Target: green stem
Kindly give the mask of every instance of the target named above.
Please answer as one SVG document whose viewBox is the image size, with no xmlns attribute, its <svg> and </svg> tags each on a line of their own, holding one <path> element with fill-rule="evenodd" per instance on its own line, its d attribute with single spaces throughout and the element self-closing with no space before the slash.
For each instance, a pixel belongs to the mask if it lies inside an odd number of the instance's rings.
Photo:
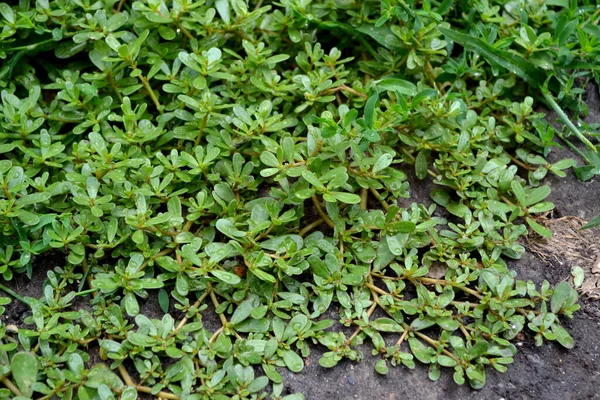
<svg viewBox="0 0 600 400">
<path fill-rule="evenodd" d="M 33 50 L 39 46 L 48 43 L 55 42 L 55 40 L 53 39 L 48 39 L 43 41 L 27 45 L 19 46 L 3 50 L 6 52 L 18 51 L 23 50 L 29 51 Z"/>
<path fill-rule="evenodd" d="M 572 122 L 569 118 L 561 108 L 556 102 L 551 94 L 546 90 L 542 90 L 543 95 L 547 102 L 556 113 L 563 122 L 579 139 L 583 143 L 591 150 L 595 153 L 598 152 L 596 148 Z"/>
<path fill-rule="evenodd" d="M 31 302 L 11 289 L 2 284 L 0 284 L 0 289 L 11 296 L 30 307 L 32 306 Z"/>
<path fill-rule="evenodd" d="M 580 150 L 559 131 L 556 131 L 557 136 L 565 143 L 576 153 L 589 164 L 592 164 L 592 162 L 589 157 L 588 157 Z"/>
<path fill-rule="evenodd" d="M 97 289 L 93 288 L 95 289 L 90 289 L 82 291 L 76 293 L 76 296 L 83 296 L 85 295 L 94 293 L 99 291 L 99 289 Z"/>
<path fill-rule="evenodd" d="M 139 78 L 142 83 L 142 84 L 148 93 L 151 99 L 155 105 L 160 114 L 163 114 L 164 112 L 160 103 L 147 78 L 142 75 L 139 75 Z"/>
<path fill-rule="evenodd" d="M 37 134 L 29 134 L 24 136 L 20 134 L 16 133 L 0 133 L 0 139 L 4 139 L 21 140 L 25 139 L 26 140 L 39 140 L 41 135 Z M 50 137 L 54 141 L 60 141 L 65 139 L 67 135 L 55 135 Z"/>
</svg>

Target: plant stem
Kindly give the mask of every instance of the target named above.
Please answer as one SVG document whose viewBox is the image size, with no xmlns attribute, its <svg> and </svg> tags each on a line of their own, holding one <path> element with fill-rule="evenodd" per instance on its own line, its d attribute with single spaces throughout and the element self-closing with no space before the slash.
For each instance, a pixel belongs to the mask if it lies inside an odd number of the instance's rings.
<svg viewBox="0 0 600 400">
<path fill-rule="evenodd" d="M 136 386 L 135 384 L 128 373 L 122 363 L 117 368 L 126 385 L 129 386 L 135 387 Z"/>
<path fill-rule="evenodd" d="M 148 79 L 142 75 L 139 75 L 139 78 L 146 90 L 147 91 L 160 114 L 163 114 L 164 112 L 161 105 L 152 88 L 149 83 Z"/>
<path fill-rule="evenodd" d="M 193 35 L 184 27 L 183 26 L 180 22 L 175 22 L 179 30 L 190 40 L 194 39 Z"/>
<path fill-rule="evenodd" d="M 126 385 L 133 387 L 139 392 L 151 394 L 152 392 L 152 388 L 135 384 L 135 383 L 130 376 L 123 365 L 124 364 L 120 364 L 117 368 Z M 163 392 L 161 391 L 156 394 L 157 397 L 165 399 L 174 400 L 179 400 L 179 396 L 175 395 L 175 394 Z"/>
<path fill-rule="evenodd" d="M 423 277 L 415 277 L 413 278 L 409 278 L 410 281 L 415 280 L 419 281 L 424 284 L 429 284 L 434 285 L 438 283 L 444 286 L 450 286 L 461 290 L 472 295 L 473 296 L 481 300 L 484 297 L 480 293 L 472 289 L 468 288 L 464 286 L 460 286 L 450 281 L 431 278 Z"/>
<path fill-rule="evenodd" d="M 171 248 L 160 251 L 158 254 L 157 254 L 151 258 L 146 260 L 140 267 L 139 270 L 140 271 L 144 270 L 150 262 L 152 260 L 154 260 L 159 257 L 170 254 L 171 253 L 175 250 Z"/>
<path fill-rule="evenodd" d="M 39 140 L 41 135 L 37 134 L 29 134 L 24 136 L 20 134 L 14 133 L 0 133 L 0 139 L 25 140 Z M 61 141 L 65 139 L 67 135 L 54 135 L 50 138 L 54 141 Z"/>
<path fill-rule="evenodd" d="M 126 0 L 120 0 L 118 4 L 116 9 L 116 13 L 119 13 L 120 12 L 123 5 L 125 1 Z"/>
<path fill-rule="evenodd" d="M 368 95 L 365 94 L 357 91 L 354 89 L 344 84 L 343 84 L 339 86 L 340 90 L 351 93 L 352 94 L 356 96 L 364 98 L 368 98 Z"/>
<path fill-rule="evenodd" d="M 192 307 L 196 308 L 200 306 L 204 300 L 209 294 L 209 290 L 207 287 L 207 289 L 198 299 L 194 304 Z M 188 320 L 187 316 L 180 321 L 173 332 L 170 336 L 170 337 L 177 333 L 187 322 Z"/>
<path fill-rule="evenodd" d="M 324 222 L 324 219 L 323 218 L 319 218 L 303 228 L 298 234 L 299 236 L 303 237 L 309 232 L 320 225 Z"/>
<path fill-rule="evenodd" d="M 3 376 L 0 380 L 15 396 L 22 396 L 22 395 L 19 389 L 5 376 Z"/>
<path fill-rule="evenodd" d="M 419 337 L 437 349 L 441 344 L 425 335 L 420 332 L 412 330 L 409 325 L 404 322 L 403 321 L 402 325 L 405 330 L 404 336 L 400 338 L 399 343 L 402 341 L 405 334 L 410 331 L 415 335 Z M 367 282 L 366 284 L 371 290 L 372 295 L 374 298 L 375 304 L 379 304 L 383 311 L 389 314 L 388 310 L 380 304 L 377 292 L 376 287 L 370 283 Z M 460 364 L 461 360 L 455 355 L 442 347 L 442 352 L 452 358 Z"/>
<path fill-rule="evenodd" d="M 268 236 L 270 232 L 274 229 L 275 225 L 273 224 L 271 224 L 267 230 L 263 232 L 255 239 L 253 239 L 257 242 L 263 239 L 267 236 Z"/>
<path fill-rule="evenodd" d="M 194 147 L 198 146 L 202 137 L 204 130 L 206 127 L 208 120 L 209 115 L 208 113 L 208 111 L 202 119 L 199 127 L 199 131 L 194 142 Z"/>
<path fill-rule="evenodd" d="M 565 143 L 577 154 L 588 163 L 592 165 L 592 163 L 591 159 L 587 156 L 579 149 L 569 140 L 564 136 L 562 132 L 559 132 L 557 129 L 556 133 L 559 138 Z"/>
<path fill-rule="evenodd" d="M 25 304 L 30 307 L 32 306 L 31 302 L 11 289 L 2 284 L 0 284 L 0 290 L 1 290 L 13 297 L 17 300 Z"/>
<path fill-rule="evenodd" d="M 365 210 L 367 209 L 368 193 L 368 189 L 362 187 L 360 197 L 361 199 L 360 204 L 360 208 L 361 210 Z"/>
<path fill-rule="evenodd" d="M 210 291 L 209 294 L 213 303 L 215 310 L 219 308 L 220 304 L 217 298 L 213 287 L 211 283 L 209 282 L 208 281 L 207 286 Z M 223 313 L 219 313 L 218 315 L 220 319 L 222 326 L 222 327 L 226 327 L 228 323 L 227 319 Z"/>
<path fill-rule="evenodd" d="M 370 191 L 373 195 L 380 203 L 383 206 L 386 211 L 389 209 L 389 205 L 381 196 L 376 189 L 375 189 L 371 187 L 369 189 Z"/>
<path fill-rule="evenodd" d="M 583 144 L 595 153 L 598 152 L 596 148 L 572 122 L 562 109 L 556 102 L 550 92 L 544 89 L 543 88 L 542 93 L 547 102 L 550 106 L 557 114 L 559 117 L 571 131 L 571 132 L 575 134 Z"/>
<path fill-rule="evenodd" d="M 403 342 L 410 331 L 410 329 L 405 329 L 403 333 L 397 342 L 396 341 L 395 347 L 399 347 Z"/>
<path fill-rule="evenodd" d="M 335 228 L 335 224 L 325 212 L 322 208 L 321 204 L 320 203 L 315 194 L 313 194 L 312 197 L 313 204 L 314 204 L 317 211 L 320 216 L 329 227 L 333 229 Z"/>
<path fill-rule="evenodd" d="M 177 400 L 181 399 L 177 395 L 170 393 L 163 392 L 161 391 L 156 394 L 157 397 L 169 400 Z M 138 392 L 140 392 L 150 394 L 152 393 L 152 388 L 144 386 L 138 385 L 136 386 L 135 387 Z"/>
<path fill-rule="evenodd" d="M 76 296 L 83 296 L 89 294 L 93 294 L 99 291 L 99 289 L 95 288 L 91 289 L 90 289 L 82 291 L 76 293 Z"/>
<path fill-rule="evenodd" d="M 344 342 L 343 346 L 347 346 L 351 344 L 351 343 L 358 334 L 362 331 L 363 327 L 359 326 L 349 338 Z M 377 302 L 373 300 L 373 303 L 367 312 L 368 317 L 370 317 L 374 311 L 377 306 Z"/>
<path fill-rule="evenodd" d="M 437 349 L 438 347 L 442 346 L 439 342 L 418 331 L 412 331 L 413 333 L 414 334 L 429 344 L 433 347 Z M 456 355 L 450 352 L 444 348 L 442 348 L 442 352 L 453 359 L 459 364 L 463 363 L 462 362 Z M 410 328 L 406 323 L 405 324 L 404 322 L 405 328 L 411 329 Z"/>
<path fill-rule="evenodd" d="M 209 343 L 213 343 L 219 335 L 223 332 L 224 328 L 222 325 L 211 337 L 209 340 Z"/>
<path fill-rule="evenodd" d="M 535 171 L 536 169 L 536 168 L 526 164 L 515 157 L 511 155 L 510 156 L 511 160 L 516 164 L 527 170 L 531 171 Z"/>
</svg>

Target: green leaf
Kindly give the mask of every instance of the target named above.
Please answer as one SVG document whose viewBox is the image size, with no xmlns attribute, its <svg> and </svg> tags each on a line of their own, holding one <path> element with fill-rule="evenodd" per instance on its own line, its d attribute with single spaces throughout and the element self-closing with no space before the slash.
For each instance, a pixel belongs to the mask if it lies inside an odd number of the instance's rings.
<svg viewBox="0 0 600 400">
<path fill-rule="evenodd" d="M 580 266 L 574 265 L 571 270 L 571 274 L 573 277 L 574 286 L 579 288 L 583 284 L 584 278 L 584 270 Z"/>
<path fill-rule="evenodd" d="M 394 34 L 388 25 L 377 27 L 373 24 L 366 23 L 362 23 L 356 30 L 361 33 L 367 34 L 368 35 L 375 40 L 380 44 L 386 48 L 391 50 L 400 49 L 404 47 L 404 45 L 400 39 Z"/>
<path fill-rule="evenodd" d="M 527 193 L 527 202 L 523 205 L 527 206 L 541 202 L 543 200 L 550 194 L 551 190 L 548 186 L 540 186 L 542 187 L 538 187 L 531 190 Z"/>
<path fill-rule="evenodd" d="M 401 233 L 396 235 L 387 235 L 385 238 L 387 245 L 387 249 L 392 255 L 399 256 L 403 255 L 403 251 L 406 245 L 408 238 L 406 234 Z"/>
<path fill-rule="evenodd" d="M 335 353 L 333 352 L 327 352 L 323 354 L 319 360 L 319 363 L 322 367 L 327 368 L 331 368 L 337 365 L 337 364 L 341 359 L 342 358 Z"/>
<path fill-rule="evenodd" d="M 104 364 L 98 363 L 92 367 L 88 373 L 88 378 L 85 383 L 85 386 L 90 388 L 97 389 L 101 385 L 105 385 L 111 388 L 119 391 L 123 390 L 125 386 L 119 377 Z"/>
<path fill-rule="evenodd" d="M 229 0 L 216 0 L 214 4 L 217 11 L 222 20 L 227 24 L 231 23 L 230 11 Z"/>
<path fill-rule="evenodd" d="M 592 220 L 588 221 L 582 228 L 579 229 L 588 229 L 600 226 L 600 216 L 596 216 Z"/>
<path fill-rule="evenodd" d="M 258 268 L 253 268 L 249 269 L 249 271 L 261 280 L 272 283 L 276 283 L 276 280 L 274 276 Z"/>
<path fill-rule="evenodd" d="M 3 17 L 8 23 L 13 24 L 15 23 L 14 14 L 12 9 L 9 5 L 9 4 L 4 3 L 0 3 L 0 13 Z"/>
<path fill-rule="evenodd" d="M 161 267 L 167 271 L 172 272 L 177 272 L 181 271 L 181 267 L 177 261 L 171 257 L 167 256 L 161 256 L 156 259 L 156 260 L 160 267 Z"/>
<path fill-rule="evenodd" d="M 254 297 L 250 297 L 239 304 L 232 316 L 230 320 L 232 325 L 236 325 L 242 322 L 248 318 L 251 314 L 253 310 L 256 306 L 257 301 Z"/>
<path fill-rule="evenodd" d="M 389 369 L 387 365 L 386 360 L 379 360 L 376 364 L 375 368 L 377 373 L 381 374 L 382 375 L 386 375 L 389 371 Z"/>
<path fill-rule="evenodd" d="M 38 365 L 36 356 L 32 353 L 26 352 L 19 352 L 13 356 L 10 363 L 12 374 L 12 379 L 23 395 L 27 397 L 31 397 L 33 392 L 32 386 L 37 380 L 38 376 Z"/>
<path fill-rule="evenodd" d="M 377 82 L 377 86 L 385 90 L 396 92 L 406 95 L 411 96 L 415 96 L 417 93 L 417 87 L 412 83 L 408 81 L 400 79 L 391 78 L 387 78 Z"/>
<path fill-rule="evenodd" d="M 426 152 L 422 150 L 417 155 L 415 162 L 415 172 L 418 179 L 422 180 L 426 178 L 428 174 L 428 164 Z"/>
<path fill-rule="evenodd" d="M 554 203 L 548 202 L 540 202 L 528 208 L 529 213 L 541 213 L 553 210 L 555 206 Z"/>
<path fill-rule="evenodd" d="M 133 293 L 129 292 L 130 293 L 126 293 L 123 299 L 123 303 L 126 313 L 130 316 L 134 316 L 138 315 L 140 310 L 139 305 L 135 296 Z"/>
<path fill-rule="evenodd" d="M 572 337 L 562 326 L 555 322 L 552 326 L 552 331 L 556 337 L 556 340 L 564 347 L 571 350 L 574 346 L 574 341 Z"/>
<path fill-rule="evenodd" d="M 542 236 L 548 238 L 552 237 L 552 233 L 550 230 L 538 223 L 534 220 L 533 219 L 528 217 L 526 220 L 527 224 L 537 233 Z"/>
<path fill-rule="evenodd" d="M 520 204 L 525 206 L 527 203 L 527 199 L 525 190 L 523 188 L 519 182 L 515 180 L 511 181 L 511 187 L 515 196 Z"/>
<path fill-rule="evenodd" d="M 437 29 L 448 38 L 464 47 L 464 48 L 479 54 L 493 66 L 504 68 L 524 79 L 528 83 L 535 87 L 541 85 L 545 78 L 544 73 L 531 63 L 518 55 L 502 50 L 491 45 L 478 38 L 449 29 L 440 27 Z"/>
<path fill-rule="evenodd" d="M 560 312 L 563 307 L 565 303 L 572 295 L 573 290 L 570 285 L 566 282 L 560 282 L 554 289 L 551 299 L 551 309 L 552 313 L 556 314 Z"/>
<path fill-rule="evenodd" d="M 373 173 L 376 173 L 381 171 L 388 167 L 392 162 L 393 161 L 393 157 L 391 154 L 387 153 L 379 157 L 373 167 Z"/>
<path fill-rule="evenodd" d="M 379 97 L 377 93 L 375 93 L 368 99 L 365 105 L 364 110 L 364 119 L 365 123 L 368 127 L 373 128 L 375 109 L 379 102 Z"/>
<path fill-rule="evenodd" d="M 416 227 L 415 223 L 411 221 L 397 221 L 389 224 L 388 225 L 388 230 L 390 231 L 397 232 L 405 234 L 411 233 L 415 231 Z"/>
<path fill-rule="evenodd" d="M 308 170 L 304 170 L 302 174 L 302 177 L 312 185 L 318 188 L 322 188 L 324 187 L 322 182 L 318 179 L 317 175 L 312 172 Z"/>
<path fill-rule="evenodd" d="M 39 193 L 35 193 L 24 196 L 20 198 L 16 201 L 16 204 L 20 207 L 21 207 L 33 204 L 41 203 L 51 198 L 51 193 L 47 192 L 41 192 Z"/>
<path fill-rule="evenodd" d="M 216 227 L 220 232 L 233 239 L 242 238 L 246 236 L 246 233 L 241 231 L 235 227 L 235 224 L 229 219 L 219 219 L 216 223 Z"/>
<path fill-rule="evenodd" d="M 22 222 L 27 225 L 37 225 L 40 221 L 40 217 L 37 215 L 31 212 L 22 209 L 17 211 L 17 218 Z"/>
<path fill-rule="evenodd" d="M 457 361 L 452 358 L 445 355 L 439 355 L 437 358 L 438 363 L 442 366 L 447 367 L 453 367 L 457 365 Z"/>
<path fill-rule="evenodd" d="M 284 350 L 283 353 L 282 358 L 285 364 L 291 371 L 295 372 L 299 372 L 304 368 L 304 363 L 301 357 L 297 353 L 292 350 Z"/>
<path fill-rule="evenodd" d="M 360 203 L 361 197 L 355 194 L 341 192 L 337 192 L 333 191 L 335 192 L 331 192 L 336 199 L 344 203 L 349 204 L 356 204 Z"/>
<path fill-rule="evenodd" d="M 162 311 L 165 313 L 169 313 L 169 307 L 170 301 L 168 292 L 165 289 L 161 288 L 158 293 L 158 301 Z"/>
<path fill-rule="evenodd" d="M 120 400 L 135 400 L 138 398 L 138 394 L 135 388 L 130 386 L 129 386 L 121 393 Z"/>
<path fill-rule="evenodd" d="M 567 8 L 569 7 L 569 1 L 567 0 L 546 0 L 546 5 L 551 6 L 557 6 Z"/>
<path fill-rule="evenodd" d="M 269 383 L 269 378 L 266 376 L 260 376 L 254 380 L 248 385 L 247 390 L 251 393 L 255 393 L 259 392 L 265 388 Z"/>
<path fill-rule="evenodd" d="M 71 353 L 69 357 L 68 362 L 67 362 L 70 370 L 78 377 L 82 377 L 85 369 L 84 363 L 82 358 L 79 354 L 75 353 Z"/>
<path fill-rule="evenodd" d="M 211 274 L 221 281 L 230 285 L 236 285 L 240 283 L 241 281 L 240 277 L 232 273 L 226 271 L 220 270 L 213 270 L 212 269 Z"/>
<path fill-rule="evenodd" d="M 459 328 L 460 325 L 458 321 L 457 321 L 451 317 L 444 317 L 442 318 L 437 318 L 436 323 L 443 329 L 449 331 L 453 331 Z"/>
<path fill-rule="evenodd" d="M 260 156 L 260 160 L 266 165 L 270 167 L 278 167 L 280 164 L 276 157 L 273 153 L 267 152 L 262 152 Z"/>
<path fill-rule="evenodd" d="M 414 356 L 421 362 L 425 364 L 430 364 L 434 351 L 431 347 L 424 345 L 421 341 L 414 337 L 408 339 L 410 349 Z"/>
<path fill-rule="evenodd" d="M 370 322 L 370 326 L 379 331 L 384 332 L 403 332 L 404 328 L 394 320 L 387 318 L 379 318 Z"/>
</svg>

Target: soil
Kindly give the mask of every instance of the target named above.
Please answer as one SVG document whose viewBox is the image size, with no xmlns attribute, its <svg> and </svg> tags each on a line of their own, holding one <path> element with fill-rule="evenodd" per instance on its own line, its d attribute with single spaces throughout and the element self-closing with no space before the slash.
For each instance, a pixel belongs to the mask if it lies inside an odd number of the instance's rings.
<svg viewBox="0 0 600 400">
<path fill-rule="evenodd" d="M 324 369 L 317 362 L 323 352 L 322 348 L 313 348 L 302 372 L 295 374 L 282 369 L 286 393 L 303 392 L 307 400 L 375 399 L 379 400 L 416 399 L 432 400 L 451 399 L 563 400 L 600 399 L 600 394 L 596 380 L 600 380 L 600 301 L 583 296 L 580 310 L 565 325 L 575 340 L 575 348 L 568 350 L 550 342 L 536 348 L 532 336 L 526 334 L 517 345 L 520 350 L 504 375 L 488 368 L 486 386 L 477 392 L 466 386 L 458 386 L 453 382 L 450 369 L 444 372 L 438 382 L 428 380 L 426 367 L 418 365 L 413 371 L 403 367 L 391 368 L 387 376 L 377 375 L 374 366 L 379 358 L 371 355 L 369 346 L 362 347 L 363 360 L 359 363 L 344 361 L 332 369 Z M 579 182 L 570 171 L 566 178 L 548 177 L 545 181 L 553 190 L 548 200 L 556 203 L 556 211 L 551 215 L 555 218 L 574 216 L 587 221 L 600 213 L 600 177 L 587 182 Z M 551 257 L 539 251 L 543 246 L 527 252 L 520 260 L 510 262 L 510 267 L 518 272 L 518 279 L 531 280 L 538 284 L 545 280 L 553 284 L 571 279 L 572 258 L 562 252 L 561 246 L 554 243 L 552 248 L 546 248 Z M 31 280 L 24 275 L 19 275 L 6 284 L 22 295 L 40 298 L 48 269 L 63 265 L 60 255 L 37 258 Z M 29 313 L 28 307 L 14 300 L 2 318 L 5 323 L 23 326 L 23 320 Z M 430 204 L 429 193 L 431 186 L 424 182 L 411 182 L 412 197 L 402 203 L 417 201 Z M 593 88 L 588 95 L 589 116 L 588 123 L 600 123 L 600 101 L 597 88 Z M 161 318 L 162 314 L 156 298 L 151 298 L 142 304 L 142 311 L 150 317 Z M 550 154 L 553 160 L 574 156 L 563 148 Z M 208 325 L 218 325 L 216 321 L 206 321 Z M 91 354 L 92 360 L 97 360 L 97 354 Z M 97 352 L 97 348 L 90 347 L 90 352 Z"/>
</svg>

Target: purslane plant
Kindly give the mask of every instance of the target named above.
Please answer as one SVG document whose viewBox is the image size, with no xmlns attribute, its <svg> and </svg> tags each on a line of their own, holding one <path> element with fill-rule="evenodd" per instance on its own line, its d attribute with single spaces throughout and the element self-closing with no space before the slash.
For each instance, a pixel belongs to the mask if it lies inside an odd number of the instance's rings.
<svg viewBox="0 0 600 400">
<path fill-rule="evenodd" d="M 570 349 L 574 342 L 560 322 L 578 309 L 577 292 L 564 282 L 553 287 L 517 280 L 504 259 L 518 259 L 525 251 L 518 239 L 529 233 L 550 236 L 540 216 L 554 209 L 542 180 L 549 172 L 563 177 L 575 160 L 547 161 L 557 135 L 588 163 L 575 169 L 579 178 L 587 180 L 599 172 L 595 127 L 570 122 L 586 113 L 582 87 L 599 77 L 598 11 L 593 2 L 443 1 L 339 1 L 149 0 L 145 1 L 23 0 L 15 4 L 0 3 L 0 223 L 0 271 L 7 282 L 17 273 L 33 274 L 37 257 L 51 254 L 65 261 L 48 271 L 41 299 L 26 298 L 3 284 L 0 288 L 32 310 L 21 326 L 0 325 L 1 396 L 6 398 L 133 399 L 146 392 L 164 399 L 302 398 L 302 394 L 284 395 L 280 366 L 299 373 L 314 344 L 326 349 L 319 364 L 331 368 L 343 359 L 360 360 L 359 344 L 369 342 L 380 359 L 375 369 L 385 375 L 390 364 L 413 368 L 417 362 L 429 365 L 429 377 L 436 381 L 446 366 L 458 384 L 485 385 L 487 366 L 504 373 L 517 351 L 512 341 L 522 332 L 531 332 L 537 344 L 551 339 Z M 409 178 L 416 186 L 429 179 L 434 185 L 428 205 L 413 202 Z M 534 102 L 544 102 L 568 126 L 564 133 L 548 123 Z M 150 296 L 157 298 L 165 316 L 146 316 L 141 307 Z M 103 362 L 91 366 L 89 353 L 97 345 Z"/>
</svg>

